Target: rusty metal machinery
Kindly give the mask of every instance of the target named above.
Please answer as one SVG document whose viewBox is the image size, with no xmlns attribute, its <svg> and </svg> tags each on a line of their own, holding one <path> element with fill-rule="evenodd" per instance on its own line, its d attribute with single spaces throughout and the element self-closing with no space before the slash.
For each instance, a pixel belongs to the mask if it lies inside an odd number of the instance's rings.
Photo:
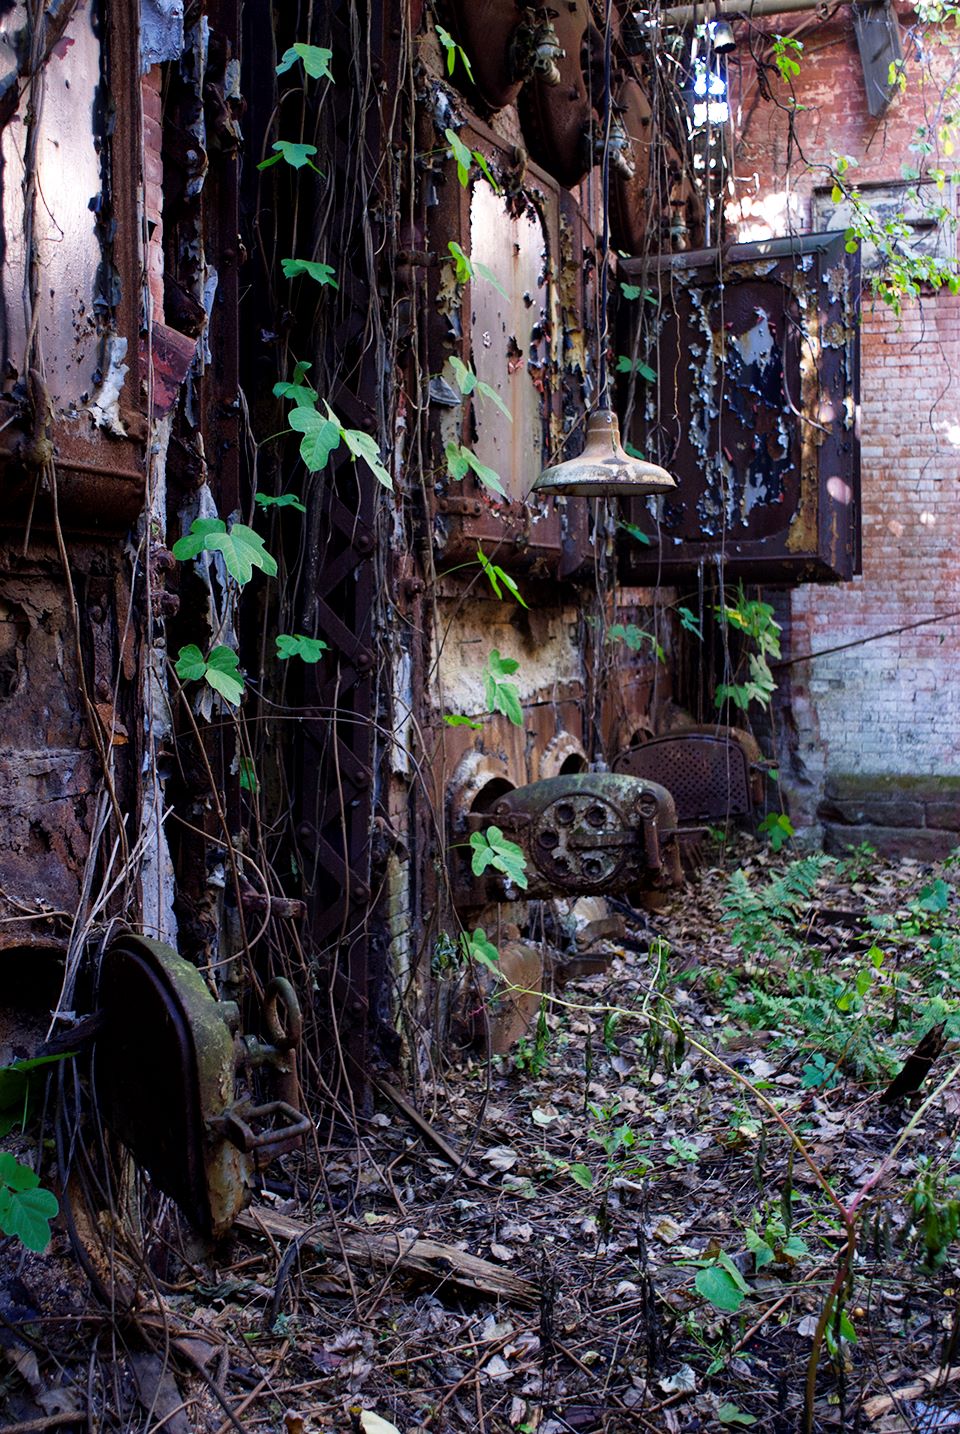
<svg viewBox="0 0 960 1434">
<path fill-rule="evenodd" d="M 480 832 L 494 825 L 523 849 L 529 886 L 520 895 L 531 898 L 560 895 L 611 894 L 639 887 L 674 885 L 681 880 L 676 836 L 676 811 L 669 791 L 656 783 L 621 774 L 592 772 L 553 777 L 518 788 L 499 798 L 488 811 L 471 813 L 467 819 L 468 829 Z"/>
<path fill-rule="evenodd" d="M 295 994 L 286 980 L 271 981 L 264 995 L 264 1022 L 269 1041 L 236 1036 L 240 1013 L 235 1004 L 216 1000 L 197 969 L 166 944 L 135 935 L 122 935 L 105 952 L 100 977 L 103 1026 L 95 1047 L 94 1072 L 98 1102 L 106 1123 L 164 1192 L 172 1197 L 197 1229 L 215 1236 L 226 1230 L 249 1198 L 255 1169 L 291 1147 L 310 1130 L 310 1120 L 297 1110 L 296 1048 L 302 1024 Z M 256 1066 L 269 1066 L 278 1078 L 278 1098 L 260 1105 L 240 1094 L 242 1072 Z"/>
<path fill-rule="evenodd" d="M 762 800 L 762 771 L 767 764 L 761 760 L 760 749 L 750 734 L 732 728 L 718 729 L 685 730 L 654 738 L 620 753 L 612 764 L 614 771 L 647 780 L 654 778 L 665 786 L 673 796 L 679 822 L 713 821 L 751 814 L 756 803 Z"/>
</svg>

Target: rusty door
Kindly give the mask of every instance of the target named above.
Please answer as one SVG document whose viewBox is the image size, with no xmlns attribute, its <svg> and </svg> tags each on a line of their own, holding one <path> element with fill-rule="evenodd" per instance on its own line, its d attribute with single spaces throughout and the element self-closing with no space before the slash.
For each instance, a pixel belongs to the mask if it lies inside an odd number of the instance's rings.
<svg viewBox="0 0 960 1434">
<path fill-rule="evenodd" d="M 649 545 L 625 538 L 620 573 L 629 582 L 666 582 L 721 563 L 726 576 L 770 582 L 847 580 L 860 568 L 859 387 L 859 254 L 846 252 L 844 234 L 836 233 L 746 244 L 646 261 L 628 260 L 620 266 L 624 281 L 642 290 L 622 318 L 619 368 L 626 371 L 627 431 L 634 445 L 677 477 L 677 494 L 630 502 L 626 516 L 650 538 Z"/>
</svg>

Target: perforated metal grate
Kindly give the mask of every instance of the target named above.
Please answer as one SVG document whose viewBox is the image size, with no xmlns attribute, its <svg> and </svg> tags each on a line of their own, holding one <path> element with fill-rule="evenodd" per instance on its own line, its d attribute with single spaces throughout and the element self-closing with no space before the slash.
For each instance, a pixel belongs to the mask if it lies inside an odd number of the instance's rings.
<svg viewBox="0 0 960 1434">
<path fill-rule="evenodd" d="M 620 754 L 612 764 L 614 771 L 643 778 L 664 785 L 674 798 L 679 822 L 686 822 L 750 814 L 752 810 L 749 764 L 742 746 L 733 738 L 697 733 L 679 733 L 654 739 Z"/>
</svg>

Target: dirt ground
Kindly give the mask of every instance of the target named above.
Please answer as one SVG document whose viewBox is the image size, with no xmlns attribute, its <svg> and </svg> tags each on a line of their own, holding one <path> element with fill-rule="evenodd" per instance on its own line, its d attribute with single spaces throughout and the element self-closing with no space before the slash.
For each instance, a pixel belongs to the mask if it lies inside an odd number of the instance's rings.
<svg viewBox="0 0 960 1434">
<path fill-rule="evenodd" d="M 0 1264 L 0 1407 L 8 1429 L 324 1432 L 518 1431 L 522 1434 L 631 1430 L 875 1431 L 960 1429 L 958 1079 L 960 920 L 956 866 L 884 861 L 864 850 L 843 861 L 781 852 L 743 837 L 706 847 L 701 871 L 656 915 L 618 907 L 622 927 L 583 953 L 567 929 L 566 980 L 547 993 L 522 1044 L 505 1058 L 448 1049 L 406 1093 L 428 1130 L 383 1089 L 354 1137 L 330 1139 L 320 1159 L 288 1156 L 235 1232 L 214 1253 L 200 1252 L 163 1201 L 141 1234 L 146 1257 L 108 1311 L 91 1294 L 61 1222 L 46 1256 L 24 1254 L 7 1240 Z"/>
</svg>

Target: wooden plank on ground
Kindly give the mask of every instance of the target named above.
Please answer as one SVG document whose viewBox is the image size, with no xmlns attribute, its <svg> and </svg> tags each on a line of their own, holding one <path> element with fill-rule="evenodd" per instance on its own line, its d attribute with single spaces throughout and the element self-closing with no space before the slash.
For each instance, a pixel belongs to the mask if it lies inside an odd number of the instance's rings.
<svg viewBox="0 0 960 1434">
<path fill-rule="evenodd" d="M 407 1239 L 394 1233 L 374 1232 L 331 1222 L 309 1225 L 261 1206 L 254 1206 L 238 1215 L 236 1226 L 255 1233 L 268 1234 L 276 1239 L 299 1240 L 306 1245 L 321 1249 L 333 1259 L 345 1258 L 378 1270 L 419 1277 L 441 1287 L 444 1283 L 525 1306 L 535 1306 L 540 1296 L 536 1285 L 508 1269 L 444 1243 L 427 1238 Z"/>
</svg>

